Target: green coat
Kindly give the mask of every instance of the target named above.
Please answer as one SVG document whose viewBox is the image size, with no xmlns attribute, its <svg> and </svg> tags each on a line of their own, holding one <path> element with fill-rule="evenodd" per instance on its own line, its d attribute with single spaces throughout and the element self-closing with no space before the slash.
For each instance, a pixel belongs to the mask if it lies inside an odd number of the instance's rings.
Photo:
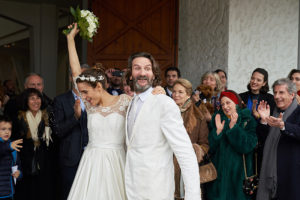
<svg viewBox="0 0 300 200">
<path fill-rule="evenodd" d="M 214 181 L 207 184 L 207 196 L 209 200 L 246 200 L 250 198 L 243 193 L 242 185 L 245 178 L 244 173 L 243 160 L 242 155 L 245 154 L 246 160 L 247 172 L 248 176 L 253 175 L 253 168 L 252 159 L 253 151 L 257 143 L 256 130 L 256 120 L 251 116 L 251 112 L 247 109 L 241 109 L 237 108 L 238 118 L 237 122 L 231 130 L 228 126 L 230 121 L 221 110 L 214 114 L 211 121 L 211 131 L 209 134 L 209 142 L 211 159 L 217 170 L 218 178 Z M 221 114 L 221 121 L 225 120 L 225 124 L 222 132 L 218 136 L 216 132 L 215 118 L 216 114 Z"/>
</svg>

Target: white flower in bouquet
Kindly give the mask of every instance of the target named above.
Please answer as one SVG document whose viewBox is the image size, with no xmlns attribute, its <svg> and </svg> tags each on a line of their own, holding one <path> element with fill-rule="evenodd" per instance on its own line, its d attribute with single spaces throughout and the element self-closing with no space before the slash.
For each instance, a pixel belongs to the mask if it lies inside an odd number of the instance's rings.
<svg viewBox="0 0 300 200">
<path fill-rule="evenodd" d="M 79 31 L 80 29 L 79 34 L 82 38 L 86 39 L 91 42 L 92 42 L 92 38 L 97 32 L 97 30 L 99 26 L 98 17 L 95 16 L 91 11 L 87 10 L 80 10 L 78 6 L 76 9 L 75 11 L 75 9 L 71 7 L 70 10 L 70 11 L 78 25 Z M 69 34 L 73 27 L 71 29 L 67 29 L 62 32 L 66 35 Z"/>
<path fill-rule="evenodd" d="M 81 10 L 80 14 L 81 12 L 81 17 L 86 17 L 88 15 L 88 11 L 86 10 Z"/>
</svg>

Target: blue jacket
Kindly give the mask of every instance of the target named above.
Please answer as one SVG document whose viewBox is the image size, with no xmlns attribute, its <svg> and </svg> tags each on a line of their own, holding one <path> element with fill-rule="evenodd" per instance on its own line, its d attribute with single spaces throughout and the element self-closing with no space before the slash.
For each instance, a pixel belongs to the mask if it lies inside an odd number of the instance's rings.
<svg viewBox="0 0 300 200">
<path fill-rule="evenodd" d="M 18 155 L 16 151 L 11 148 L 10 146 L 11 140 L 5 141 L 1 138 L 0 139 L 0 199 L 5 198 L 12 198 L 14 193 L 14 183 L 12 173 L 12 166 L 17 165 L 20 167 L 20 160 Z M 20 175 L 19 178 L 21 177 Z"/>
</svg>

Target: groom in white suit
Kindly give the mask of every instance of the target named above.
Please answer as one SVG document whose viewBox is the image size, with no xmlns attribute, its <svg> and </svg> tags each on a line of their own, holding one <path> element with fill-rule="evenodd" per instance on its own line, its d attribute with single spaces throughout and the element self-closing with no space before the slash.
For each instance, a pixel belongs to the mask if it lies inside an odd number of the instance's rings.
<svg viewBox="0 0 300 200">
<path fill-rule="evenodd" d="M 165 95 L 152 95 L 153 88 L 160 83 L 159 68 L 151 54 L 143 52 L 132 54 L 129 59 L 127 77 L 127 81 L 131 81 L 135 95 L 128 109 L 126 119 L 126 135 L 127 153 L 125 171 L 125 184 L 128 200 L 174 200 L 174 181 L 173 154 L 175 154 L 181 169 L 185 188 L 185 200 L 200 200 L 200 181 L 197 160 L 189 137 L 184 127 L 179 109 L 172 99 Z"/>
</svg>

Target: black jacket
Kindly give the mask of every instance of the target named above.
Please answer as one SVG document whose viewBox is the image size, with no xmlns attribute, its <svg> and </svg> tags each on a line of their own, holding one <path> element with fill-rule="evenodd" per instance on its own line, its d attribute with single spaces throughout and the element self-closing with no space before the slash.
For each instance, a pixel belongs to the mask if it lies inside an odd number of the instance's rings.
<svg viewBox="0 0 300 200">
<path fill-rule="evenodd" d="M 165 86 L 164 89 L 166 93 L 166 95 L 172 98 L 172 96 L 170 96 L 167 90 L 167 86 Z"/>
<path fill-rule="evenodd" d="M 275 103 L 273 95 L 268 93 L 261 93 L 258 98 L 258 102 L 263 101 L 261 100 L 267 101 L 270 107 L 271 113 L 272 113 L 275 107 Z M 239 94 L 242 99 L 242 101 L 246 104 L 247 104 L 249 96 L 251 95 L 251 92 L 249 91 L 245 92 Z"/>
<path fill-rule="evenodd" d="M 293 200 L 300 199 L 299 184 L 300 186 L 300 106 L 298 105 L 294 112 L 289 116 L 285 122 L 285 130 L 281 132 L 280 140 L 279 141 L 277 151 L 277 184 L 278 182 L 277 194 L 278 200 Z M 265 140 L 267 138 L 269 131 L 269 126 L 261 124 L 257 125 L 257 132 L 261 139 L 261 140 Z"/>
<path fill-rule="evenodd" d="M 0 197 L 12 197 L 14 193 L 14 184 L 12 175 L 12 166 L 14 165 L 18 165 L 19 171 L 21 166 L 20 164 L 20 160 L 18 155 L 16 151 L 15 153 L 10 147 L 10 140 L 6 141 L 3 141 L 0 137 Z M 13 152 L 18 156 L 16 156 L 14 160 L 13 156 Z"/>
<path fill-rule="evenodd" d="M 66 166 L 74 166 L 78 164 L 80 160 L 83 151 L 83 147 L 87 145 L 88 139 L 87 120 L 87 116 L 86 111 L 81 113 L 81 117 L 77 120 L 74 115 L 74 108 L 75 100 L 72 91 L 69 91 L 54 98 L 54 126 L 53 128 L 55 133 L 58 137 L 60 142 L 59 152 L 59 156 L 60 164 Z"/>
</svg>

